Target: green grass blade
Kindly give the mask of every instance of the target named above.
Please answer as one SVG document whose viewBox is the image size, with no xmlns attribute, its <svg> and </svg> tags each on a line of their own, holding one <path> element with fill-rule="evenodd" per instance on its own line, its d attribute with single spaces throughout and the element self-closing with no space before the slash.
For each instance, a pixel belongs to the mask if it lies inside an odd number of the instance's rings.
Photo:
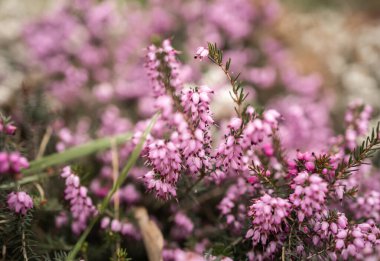
<svg viewBox="0 0 380 261">
<path fill-rule="evenodd" d="M 29 175 L 55 165 L 66 163 L 72 160 L 92 154 L 96 152 L 101 151 L 107 149 L 111 147 L 111 141 L 115 140 L 116 145 L 119 145 L 131 139 L 133 135 L 131 133 L 127 133 L 119 135 L 112 137 L 108 137 L 95 140 L 89 142 L 85 144 L 70 148 L 62 152 L 49 155 L 45 157 L 30 162 L 30 167 L 21 171 L 25 175 Z"/>
</svg>

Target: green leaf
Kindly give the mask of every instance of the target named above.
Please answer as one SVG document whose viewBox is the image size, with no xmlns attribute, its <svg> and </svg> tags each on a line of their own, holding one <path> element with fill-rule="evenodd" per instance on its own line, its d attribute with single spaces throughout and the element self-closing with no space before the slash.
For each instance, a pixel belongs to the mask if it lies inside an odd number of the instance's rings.
<svg viewBox="0 0 380 261">
<path fill-rule="evenodd" d="M 229 58 L 226 64 L 226 65 L 225 69 L 226 67 L 226 71 L 228 71 L 230 67 L 231 63 L 231 58 Z"/>
<path fill-rule="evenodd" d="M 90 223 L 87 228 L 81 236 L 70 253 L 66 259 L 68 261 L 73 261 L 75 257 L 80 250 L 88 235 L 91 231 L 93 227 L 99 219 L 106 209 L 111 199 L 114 194 L 120 187 L 127 177 L 131 168 L 134 166 L 142 150 L 144 144 L 148 135 L 156 122 L 159 115 L 158 112 L 152 119 L 150 123 L 140 138 L 138 143 L 134 149 L 126 164 L 114 185 L 102 202 L 99 211 L 98 215 L 94 217 Z"/>
<path fill-rule="evenodd" d="M 127 133 L 119 135 L 112 137 L 108 137 L 94 140 L 85 144 L 70 148 L 62 152 L 53 154 L 30 162 L 30 168 L 22 170 L 23 175 L 28 175 L 42 170 L 52 166 L 61 164 L 66 163 L 72 160 L 92 154 L 96 152 L 101 151 L 107 149 L 111 147 L 111 141 L 115 140 L 116 145 L 119 145 L 131 139 L 133 135 L 131 133 Z"/>
</svg>

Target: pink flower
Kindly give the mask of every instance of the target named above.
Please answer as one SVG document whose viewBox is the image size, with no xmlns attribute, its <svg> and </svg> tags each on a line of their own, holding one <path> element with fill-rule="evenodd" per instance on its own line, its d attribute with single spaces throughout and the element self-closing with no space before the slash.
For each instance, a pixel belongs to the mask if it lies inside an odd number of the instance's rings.
<svg viewBox="0 0 380 261">
<path fill-rule="evenodd" d="M 13 212 L 18 213 L 25 215 L 29 209 L 33 208 L 33 202 L 32 198 L 25 192 L 21 191 L 19 192 L 12 192 L 8 195 L 7 200 L 8 206 Z"/>
<path fill-rule="evenodd" d="M 294 184 L 290 186 L 294 189 L 294 191 L 289 198 L 294 207 L 297 211 L 299 221 L 302 222 L 305 217 L 309 217 L 324 210 L 326 206 L 325 203 L 328 191 L 327 184 L 321 177 L 316 174 L 309 175 L 306 171 L 302 171 L 293 180 Z"/>
<path fill-rule="evenodd" d="M 179 212 L 175 214 L 174 219 L 174 225 L 171 230 L 171 234 L 174 238 L 179 240 L 184 239 L 185 239 L 190 236 L 193 231 L 194 227 L 194 225 L 190 218 L 183 213 Z"/>
<path fill-rule="evenodd" d="M 97 210 L 93 204 L 91 199 L 87 194 L 87 188 L 83 186 L 80 186 L 80 181 L 79 177 L 74 174 L 71 170 L 70 165 L 63 168 L 61 175 L 66 181 L 65 196 L 66 200 L 70 201 L 70 208 L 73 218 L 72 229 L 74 233 L 78 234 L 86 228 L 87 222 L 91 217 L 97 214 Z"/>
<path fill-rule="evenodd" d="M 258 199 L 250 206 L 248 214 L 252 219 L 252 227 L 247 233 L 246 237 L 252 237 L 253 244 L 254 246 L 260 243 L 265 244 L 267 243 L 267 238 L 271 235 L 275 237 L 280 236 L 284 226 L 286 217 L 290 215 L 291 205 L 287 199 L 277 198 L 271 196 L 266 194 Z"/>
<path fill-rule="evenodd" d="M 29 163 L 27 159 L 24 157 L 18 152 L 0 152 L 0 174 L 16 174 L 20 173 L 21 170 L 29 167 Z"/>
<path fill-rule="evenodd" d="M 209 50 L 206 48 L 202 47 L 198 47 L 195 55 L 194 58 L 195 59 L 199 58 L 201 60 L 209 55 Z"/>
</svg>

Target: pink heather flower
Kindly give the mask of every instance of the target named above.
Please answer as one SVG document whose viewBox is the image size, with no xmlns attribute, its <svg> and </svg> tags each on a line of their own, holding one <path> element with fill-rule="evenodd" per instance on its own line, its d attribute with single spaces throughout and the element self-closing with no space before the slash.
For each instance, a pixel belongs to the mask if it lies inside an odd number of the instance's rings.
<svg viewBox="0 0 380 261">
<path fill-rule="evenodd" d="M 206 259 L 201 255 L 197 253 L 189 251 L 185 251 L 183 250 L 178 248 L 174 249 L 168 249 L 164 248 L 162 252 L 162 256 L 164 261 L 204 261 L 208 260 Z"/>
<path fill-rule="evenodd" d="M 372 106 L 364 105 L 361 101 L 357 101 L 350 104 L 346 112 L 345 117 L 345 122 L 347 127 L 345 135 L 346 147 L 352 151 L 356 146 L 357 138 L 361 136 L 366 135 L 368 131 L 372 112 Z"/>
<path fill-rule="evenodd" d="M 98 100 L 99 102 L 104 103 L 109 102 L 113 97 L 114 93 L 114 89 L 112 85 L 108 83 L 102 83 L 94 87 L 93 92 L 95 96 Z"/>
<path fill-rule="evenodd" d="M 202 47 L 198 47 L 195 55 L 194 58 L 195 59 L 199 58 L 201 60 L 209 55 L 209 50 L 206 48 Z"/>
<path fill-rule="evenodd" d="M 236 138 L 231 132 L 225 139 L 225 141 L 221 143 L 217 149 L 216 154 L 216 167 L 220 169 L 224 172 L 228 172 L 230 168 L 235 171 L 240 171 L 244 170 L 244 164 L 242 160 L 243 155 L 243 151 L 240 138 Z"/>
<path fill-rule="evenodd" d="M 336 253 L 340 255 L 343 260 L 348 260 L 346 259 L 352 258 L 356 260 L 362 260 L 374 253 L 375 247 L 379 245 L 380 231 L 376 225 L 368 223 L 361 223 L 345 229 L 341 229 L 335 236 L 335 247 Z"/>
<path fill-rule="evenodd" d="M 109 228 L 108 227 L 110 223 L 110 218 L 108 217 L 104 217 L 101 221 L 100 227 L 103 229 Z"/>
<path fill-rule="evenodd" d="M 185 239 L 190 236 L 193 231 L 194 227 L 194 225 L 190 218 L 183 213 L 179 212 L 174 216 L 174 224 L 172 227 L 171 234 L 173 238 L 178 239 L 178 240 Z"/>
<path fill-rule="evenodd" d="M 97 214 L 97 210 L 93 204 L 91 199 L 87 194 L 87 188 L 83 186 L 80 186 L 80 181 L 79 177 L 74 174 L 71 170 L 70 165 L 63 168 L 61 175 L 66 181 L 65 196 L 66 200 L 70 201 L 70 210 L 73 217 L 72 229 L 74 233 L 78 234 L 86 228 L 87 222 L 89 219 Z"/>
<path fill-rule="evenodd" d="M 280 236 L 286 224 L 285 220 L 289 215 L 291 209 L 291 205 L 287 199 L 277 198 L 271 196 L 266 194 L 258 199 L 254 201 L 252 205 L 249 208 L 248 216 L 251 217 L 252 228 L 247 231 L 246 238 L 251 238 L 254 246 L 258 245 L 260 243 L 264 245 L 271 244 L 268 241 L 270 236 L 276 238 Z"/>
<path fill-rule="evenodd" d="M 142 236 L 141 235 L 139 230 L 133 224 L 128 222 L 123 222 L 122 225 L 120 233 L 124 236 L 126 236 L 132 239 L 136 240 L 140 240 Z"/>
<path fill-rule="evenodd" d="M 33 202 L 32 198 L 25 192 L 21 191 L 19 192 L 12 192 L 8 194 L 7 201 L 9 209 L 18 214 L 22 214 L 25 215 L 29 209 L 33 208 Z"/>
<path fill-rule="evenodd" d="M 263 119 L 255 118 L 248 122 L 245 127 L 243 131 L 243 145 L 246 149 L 253 145 L 256 145 L 264 140 L 264 138 L 271 136 L 273 131 L 278 128 L 278 122 L 281 116 L 276 110 L 268 110 L 263 113 Z"/>
<path fill-rule="evenodd" d="M 55 218 L 55 225 L 57 228 L 61 228 L 62 227 L 68 223 L 68 217 L 66 212 L 65 211 L 61 211 Z"/>
<path fill-rule="evenodd" d="M 206 86 L 202 86 L 200 87 L 183 91 L 181 97 L 181 102 L 184 109 L 186 120 L 181 117 L 176 117 L 174 120 L 175 125 L 177 125 L 177 131 L 173 132 L 172 137 L 173 142 L 179 143 L 182 150 L 182 153 L 188 168 L 192 174 L 198 173 L 203 168 L 207 170 L 212 168 L 212 165 L 210 157 L 211 151 L 211 140 L 210 127 L 214 122 L 211 116 L 210 107 L 210 95 L 214 92 Z M 192 129 L 188 126 L 192 126 Z"/>
<path fill-rule="evenodd" d="M 59 141 L 56 146 L 57 151 L 61 152 L 70 147 L 77 145 L 82 144 L 88 141 L 89 140 L 89 136 L 88 131 L 89 133 L 90 124 L 89 120 L 86 118 L 82 118 L 78 123 L 76 127 L 75 131 L 71 131 L 71 130 L 67 128 L 63 128 L 58 131 L 58 135 Z"/>
<path fill-rule="evenodd" d="M 353 200 L 353 201 L 350 205 L 350 210 L 351 208 L 356 219 L 372 219 L 378 223 L 379 221 L 380 223 L 380 193 L 377 191 L 373 190 L 366 193 L 362 196 L 360 196 Z"/>
<path fill-rule="evenodd" d="M 265 143 L 262 147 L 262 149 L 264 153 L 267 157 L 272 157 L 274 154 L 274 149 L 272 144 L 268 143 L 266 145 Z"/>
<path fill-rule="evenodd" d="M 299 221 L 302 222 L 305 217 L 309 217 L 313 215 L 322 211 L 325 207 L 325 202 L 328 190 L 328 184 L 320 177 L 316 174 L 311 175 L 305 171 L 300 173 L 293 179 L 293 183 L 291 186 L 294 191 L 289 198 L 295 209 L 296 209 Z"/>
<path fill-rule="evenodd" d="M 278 127 L 278 122 L 281 116 L 280 113 L 273 109 L 268 110 L 264 111 L 263 116 L 263 120 L 268 124 L 269 124 L 272 129 L 277 129 Z"/>
<path fill-rule="evenodd" d="M 323 243 L 330 238 L 343 238 L 347 235 L 344 234 L 347 230 L 348 223 L 344 213 L 337 212 L 338 217 L 336 218 L 334 214 L 334 219 L 328 216 L 328 212 L 326 210 L 322 215 L 318 214 L 315 215 L 315 218 L 311 219 L 309 224 L 313 227 L 313 231 L 316 233 L 313 237 L 313 243 L 318 246 L 321 243 Z M 340 245 L 340 243 L 337 244 Z"/>
<path fill-rule="evenodd" d="M 121 230 L 121 226 L 122 226 L 119 220 L 115 219 L 113 219 L 111 223 L 111 230 L 114 232 L 119 232 Z"/>
<path fill-rule="evenodd" d="M 166 181 L 159 179 L 161 178 L 159 174 L 155 174 L 153 171 L 149 171 L 148 173 L 144 175 L 143 179 L 146 186 L 148 190 L 155 191 L 157 197 L 161 198 L 162 199 L 167 200 L 172 197 L 176 197 L 176 187 L 174 186 L 170 183 L 164 182 Z"/>
<path fill-rule="evenodd" d="M 123 133 L 131 129 L 132 125 L 129 119 L 127 118 L 122 117 L 120 109 L 116 106 L 110 105 L 105 108 L 101 115 L 101 126 L 99 129 L 98 134 L 100 137 L 109 136 L 117 134 Z"/>
<path fill-rule="evenodd" d="M 146 156 L 148 160 L 148 165 L 152 166 L 154 172 L 158 174 L 162 178 L 166 180 L 167 182 L 176 183 L 178 179 L 181 168 L 181 157 L 177 147 L 173 142 L 166 142 L 163 140 L 156 140 L 147 146 L 147 152 Z"/>
<path fill-rule="evenodd" d="M 292 155 L 298 149 L 305 151 L 307 150 L 316 152 L 320 152 L 327 149 L 329 145 L 325 142 L 332 136 L 329 113 L 331 107 L 326 99 L 319 101 L 315 101 L 312 97 L 300 99 L 297 95 L 290 95 L 274 99 L 269 105 L 280 112 L 284 119 L 278 132 L 282 144 Z"/>
<path fill-rule="evenodd" d="M 250 70 L 249 74 L 249 78 L 253 83 L 262 88 L 265 89 L 272 87 L 276 79 L 276 72 L 274 68 L 269 66 L 268 67 L 260 68 L 254 68 Z"/>
<path fill-rule="evenodd" d="M 10 122 L 6 123 L 1 119 L 0 120 L 0 133 L 2 132 L 6 134 L 7 135 L 14 135 L 17 129 L 17 127 L 11 123 Z"/>
<path fill-rule="evenodd" d="M 0 152 L 0 174 L 16 174 L 20 173 L 21 170 L 29 167 L 29 163 L 27 159 L 24 157 L 18 152 Z"/>
<path fill-rule="evenodd" d="M 101 229 L 105 230 L 109 229 L 113 232 L 115 233 L 119 233 L 130 238 L 137 240 L 141 239 L 141 235 L 138 229 L 131 223 L 125 221 L 121 221 L 116 219 L 111 220 L 108 216 L 102 218 L 101 223 L 100 225 Z"/>
<path fill-rule="evenodd" d="M 200 128 L 200 129 L 204 130 L 208 128 L 214 122 L 211 116 L 210 107 L 210 94 L 213 94 L 213 91 L 207 86 L 204 85 L 200 87 L 183 91 L 181 98 L 182 105 L 186 114 L 188 114 L 191 119 L 192 123 L 194 123 L 194 127 Z"/>
<path fill-rule="evenodd" d="M 119 193 L 120 199 L 129 205 L 133 204 L 139 201 L 141 197 L 141 195 L 140 193 L 133 184 L 128 184 L 120 189 L 118 193 Z"/>
<path fill-rule="evenodd" d="M 309 152 L 301 153 L 302 152 L 297 152 L 297 161 L 305 166 L 305 169 L 310 173 L 314 172 L 315 166 L 314 162 L 315 158 Z M 299 171 L 296 161 L 289 160 L 287 164 L 288 164 L 288 174 L 291 176 L 297 176 L 299 173 Z M 301 174 L 304 175 L 306 174 Z"/>
<path fill-rule="evenodd" d="M 170 85 L 174 87 L 176 93 L 179 93 L 182 88 L 182 83 L 179 77 L 180 64 L 177 60 L 176 55 L 179 52 L 173 48 L 169 39 L 163 40 L 162 47 L 157 47 L 152 45 L 147 48 L 147 52 L 145 66 L 147 69 L 149 78 L 150 78 L 153 89 L 154 95 L 158 97 L 166 93 L 165 87 L 162 81 L 163 76 L 163 72 L 160 72 L 160 68 L 159 68 L 163 61 L 166 62 L 170 71 Z M 162 60 L 159 59 L 160 56 Z"/>
<path fill-rule="evenodd" d="M 243 178 L 239 178 L 236 183 L 230 186 L 221 202 L 219 203 L 218 208 L 226 220 L 227 225 L 232 229 L 232 231 L 240 234 L 246 219 L 246 209 L 245 205 L 240 203 L 240 201 L 243 195 L 252 194 L 253 187 L 246 183 Z"/>
</svg>

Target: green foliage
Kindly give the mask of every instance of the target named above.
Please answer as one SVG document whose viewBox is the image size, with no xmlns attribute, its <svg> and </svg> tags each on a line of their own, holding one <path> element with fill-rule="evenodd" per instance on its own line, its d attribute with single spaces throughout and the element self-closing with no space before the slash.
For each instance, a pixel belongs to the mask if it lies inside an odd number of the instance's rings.
<svg viewBox="0 0 380 261">
<path fill-rule="evenodd" d="M 116 257 L 114 258 L 110 258 L 110 261 L 128 261 L 132 260 L 132 259 L 128 257 L 128 254 L 126 250 L 121 248 L 119 249 L 117 249 L 116 253 Z"/>
<path fill-rule="evenodd" d="M 242 111 L 243 104 L 249 94 L 245 92 L 241 81 L 239 81 L 240 73 L 236 76 L 234 78 L 230 72 L 231 61 L 230 57 L 224 65 L 223 60 L 223 52 L 217 47 L 216 43 L 212 44 L 213 43 L 208 43 L 208 47 L 209 53 L 208 57 L 212 62 L 220 67 L 223 71 L 227 77 L 230 82 L 233 91 L 229 93 L 231 97 L 237 106 L 235 110 L 238 116 L 241 117 L 242 115 Z"/>
<path fill-rule="evenodd" d="M 343 179 L 348 177 L 352 171 L 355 171 L 357 167 L 365 163 L 364 161 L 369 158 L 373 156 L 376 151 L 380 149 L 380 140 L 379 136 L 380 126 L 380 121 L 375 129 L 373 128 L 371 133 L 361 144 L 361 145 L 354 149 L 351 154 L 347 162 L 343 161 L 341 162 L 335 172 L 336 179 Z"/>
</svg>

